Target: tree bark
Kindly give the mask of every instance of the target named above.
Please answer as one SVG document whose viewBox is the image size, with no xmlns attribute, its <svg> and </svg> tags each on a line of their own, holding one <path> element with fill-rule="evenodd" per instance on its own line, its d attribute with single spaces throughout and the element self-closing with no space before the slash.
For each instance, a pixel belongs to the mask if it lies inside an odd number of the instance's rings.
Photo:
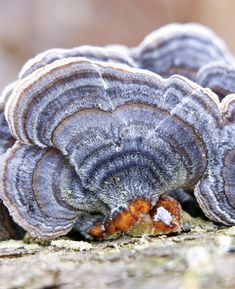
<svg viewBox="0 0 235 289">
<path fill-rule="evenodd" d="M 196 225 L 190 232 L 168 237 L 164 236 L 135 238 L 124 237 L 113 241 L 97 242 L 91 242 L 75 241 L 64 238 L 52 241 L 50 245 L 27 244 L 22 241 L 16 241 L 12 240 L 0 242 L 0 289 L 6 289 L 27 288 L 31 289 L 38 288 L 52 289 L 57 288 L 69 289 L 78 288 L 87 289 L 98 288 L 149 288 L 174 289 L 178 288 L 185 289 L 217 288 L 230 289 L 235 288 L 235 227 L 225 228 L 218 228 L 208 221 L 205 225 Z"/>
</svg>

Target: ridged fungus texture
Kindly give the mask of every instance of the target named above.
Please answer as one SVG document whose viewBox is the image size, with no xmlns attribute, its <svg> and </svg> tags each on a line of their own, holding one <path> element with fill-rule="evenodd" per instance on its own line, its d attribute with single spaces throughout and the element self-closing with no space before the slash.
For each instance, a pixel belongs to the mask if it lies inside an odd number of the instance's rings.
<svg viewBox="0 0 235 289">
<path fill-rule="evenodd" d="M 73 227 L 88 239 L 105 239 L 127 234 L 133 236 L 167 234 L 180 232 L 181 222 L 181 206 L 186 207 L 184 203 L 197 202 L 204 214 L 213 221 L 225 225 L 235 225 L 235 164 L 235 107 L 233 58 L 223 42 L 209 29 L 197 24 L 174 25 L 164 27 L 148 36 L 138 47 L 130 49 L 124 46 L 112 45 L 105 47 L 84 46 L 71 49 L 52 49 L 40 54 L 27 62 L 21 71 L 18 80 L 7 87 L 2 94 L 0 104 L 0 194 L 3 216 L 0 221 L 11 215 L 14 221 L 34 237 L 47 240 L 67 234 Z M 6 238 L 11 227 L 0 224 L 0 231 L 7 230 L 2 236 Z"/>
</svg>

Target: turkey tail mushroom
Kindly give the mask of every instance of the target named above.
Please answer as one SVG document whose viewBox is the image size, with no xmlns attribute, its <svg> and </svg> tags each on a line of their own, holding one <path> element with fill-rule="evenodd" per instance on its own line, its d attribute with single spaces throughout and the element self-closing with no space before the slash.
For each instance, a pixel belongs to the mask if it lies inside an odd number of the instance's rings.
<svg viewBox="0 0 235 289">
<path fill-rule="evenodd" d="M 180 230 L 180 208 L 178 203 L 166 194 L 180 188 L 189 188 L 197 184 L 197 197 L 204 212 L 213 220 L 226 224 L 235 224 L 234 194 L 230 190 L 233 184 L 229 177 L 232 169 L 231 152 L 234 147 L 233 124 L 229 123 L 222 112 L 216 95 L 181 76 L 174 76 L 165 80 L 153 73 L 119 64 L 98 62 L 82 58 L 69 58 L 56 61 L 32 73 L 17 84 L 6 105 L 6 117 L 11 131 L 18 142 L 1 157 L 1 167 L 0 180 L 1 196 L 15 220 L 35 237 L 47 239 L 66 234 L 77 221 L 77 228 L 88 238 L 104 238 L 116 235 L 122 232 L 132 235 L 147 233 L 154 234 L 175 232 Z M 214 190 L 214 183 L 218 183 L 219 191 Z M 228 158 L 224 164 L 224 155 Z M 229 140 L 232 134 L 233 141 Z M 216 203 L 211 205 L 215 198 Z"/>
<path fill-rule="evenodd" d="M 19 81 L 32 73 L 38 69 L 42 68 L 47 65 L 61 59 L 72 57 L 85 57 L 89 59 L 97 61 L 101 61 L 113 63 L 119 63 L 134 67 L 136 66 L 136 64 L 129 54 L 129 51 L 127 47 L 120 45 L 112 45 L 101 47 L 97 46 L 83 45 L 85 46 L 80 46 L 68 49 L 57 48 L 49 49 L 43 52 L 38 54 L 34 57 L 26 62 L 22 68 L 19 74 Z M 8 94 L 12 92 L 14 87 L 16 86 L 17 81 L 15 81 L 13 86 L 13 83 L 6 89 L 9 90 Z M 11 90 L 8 89 L 11 85 Z"/>
<path fill-rule="evenodd" d="M 25 63 L 19 75 L 19 80 L 7 86 L 4 90 L 1 95 L 0 102 L 0 155 L 6 152 L 6 150 L 14 144 L 15 140 L 12 136 L 9 130 L 4 114 L 5 104 L 8 98 L 12 93 L 17 84 L 17 82 L 34 72 L 34 71 L 43 67 L 48 64 L 52 63 L 57 60 L 66 58 L 70 57 L 81 56 L 85 56 L 91 59 L 96 60 L 100 60 L 108 62 L 113 62 L 122 63 L 131 66 L 135 66 L 134 62 L 129 55 L 127 48 L 120 45 L 103 47 L 88 46 L 83 46 L 77 47 L 70 49 L 50 49 L 44 52 L 39 54 Z M 2 232 L 2 235 L 0 235 L 0 239 L 4 239 L 8 236 L 22 236 L 22 230 L 16 225 L 12 222 L 11 218 L 7 212 L 7 208 L 1 203 L 0 217 L 2 221 L 0 232 Z"/>
<path fill-rule="evenodd" d="M 6 102 L 9 96 L 12 91 L 12 87 L 16 85 L 14 83 L 7 86 L 2 93 L 0 99 L 0 155 L 4 154 L 15 142 L 16 141 L 12 136 L 8 127 L 8 125 L 5 118 L 4 111 Z M 5 205 L 3 203 L 1 199 L 0 200 L 0 241 L 5 240 L 10 238 L 19 239 L 24 235 L 24 230 L 14 222 L 9 214 L 9 212 Z"/>
<path fill-rule="evenodd" d="M 4 113 L 5 105 L 7 100 L 9 96 L 12 92 L 13 87 L 15 86 L 15 82 L 7 86 L 3 91 L 0 97 L 0 155 L 1 155 L 6 152 L 6 150 L 12 146 L 14 144 L 15 140 L 12 136 L 8 127 L 7 121 L 6 121 Z"/>
<path fill-rule="evenodd" d="M 211 159 L 208 163 L 207 169 L 202 178 L 195 188 L 195 195 L 202 209 L 207 216 L 214 221 L 227 225 L 235 225 L 235 184 L 234 180 L 235 168 L 235 128 L 234 119 L 235 105 L 234 107 L 235 99 L 235 94 L 232 94 L 225 97 L 220 104 L 220 109 L 224 117 L 222 118 L 223 122 L 220 132 L 220 136 L 217 141 L 217 148 L 213 155 L 211 155 Z"/>
<path fill-rule="evenodd" d="M 197 24 L 169 24 L 149 34 L 138 47 L 133 49 L 132 52 L 133 57 L 136 61 L 138 67 L 150 70 L 164 77 L 168 77 L 174 74 L 179 74 L 187 77 L 192 80 L 195 80 L 197 72 L 202 66 L 213 61 L 221 61 L 230 62 L 232 58 L 230 53 L 222 40 L 217 36 L 208 28 L 205 26 Z"/>
<path fill-rule="evenodd" d="M 45 66 L 57 60 L 72 57 L 85 57 L 92 60 L 97 61 L 101 61 L 109 63 L 119 63 L 127 65 L 133 67 L 136 65 L 134 61 L 129 54 L 129 51 L 127 47 L 120 45 L 112 45 L 101 47 L 97 46 L 83 45 L 85 46 L 80 46 L 69 49 L 65 49 L 57 48 L 47 50 L 44 52 L 40 53 L 33 58 L 27 61 L 23 67 L 19 75 L 19 78 L 23 78 L 30 74 L 36 70 Z"/>
<path fill-rule="evenodd" d="M 230 94 L 235 93 L 235 63 L 216 62 L 212 62 L 204 66 L 198 71 L 197 78 L 197 83 L 204 87 L 210 88 L 213 92 L 214 91 L 219 97 L 221 101 L 225 96 Z"/>
</svg>

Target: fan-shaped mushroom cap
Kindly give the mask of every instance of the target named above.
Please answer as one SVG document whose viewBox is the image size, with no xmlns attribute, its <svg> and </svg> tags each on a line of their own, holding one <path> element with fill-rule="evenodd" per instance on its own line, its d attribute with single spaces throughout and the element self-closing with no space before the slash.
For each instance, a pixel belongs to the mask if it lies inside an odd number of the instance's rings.
<svg viewBox="0 0 235 289">
<path fill-rule="evenodd" d="M 33 58 L 27 61 L 23 67 L 19 75 L 20 78 L 23 78 L 38 69 L 57 60 L 72 57 L 85 57 L 89 59 L 97 61 L 101 61 L 109 63 L 120 63 L 125 64 L 129 66 L 136 66 L 134 61 L 129 54 L 129 51 L 127 47 L 120 45 L 112 45 L 101 47 L 95 46 L 85 45 L 83 46 L 75 47 L 70 49 L 66 49 L 56 48 L 47 50 L 44 52 L 40 53 Z"/>
<path fill-rule="evenodd" d="M 80 46 L 69 49 L 56 48 L 50 49 L 38 54 L 34 57 L 26 62 L 22 68 L 19 74 L 19 81 L 32 73 L 38 69 L 43 67 L 60 59 L 65 59 L 71 57 L 85 57 L 92 60 L 99 61 L 103 61 L 109 63 L 119 63 L 134 67 L 136 66 L 135 62 L 129 54 L 129 51 L 127 47 L 120 45 L 110 45 L 102 47 L 97 46 L 83 45 L 85 46 Z M 12 92 L 17 83 L 17 80 L 6 87 L 1 95 L 0 106 L 3 100 L 5 101 Z"/>
<path fill-rule="evenodd" d="M 218 95 L 221 100 L 227 95 L 230 94 L 235 93 L 235 63 L 216 62 L 212 62 L 202 67 L 198 72 L 197 77 L 197 81 L 201 86 L 210 88 L 213 91 Z"/>
<path fill-rule="evenodd" d="M 192 80 L 195 80 L 198 69 L 210 62 L 219 60 L 231 62 L 232 57 L 230 53 L 222 40 L 217 36 L 208 28 L 202 25 L 196 24 L 169 24 L 149 34 L 138 47 L 133 49 L 132 54 L 137 63 L 138 67 L 150 70 L 159 74 L 164 77 L 168 77 L 174 74 L 178 74 L 183 75 Z"/>
<path fill-rule="evenodd" d="M 235 94 L 228 94 L 223 100 L 222 98 L 221 104 L 220 106 L 222 111 L 224 115 L 229 121 L 234 123 L 235 121 Z"/>
<path fill-rule="evenodd" d="M 219 139 L 217 140 L 216 147 L 216 151 L 212 156 L 211 160 L 208 164 L 207 169 L 201 181 L 196 185 L 195 192 L 196 198 L 204 212 L 209 218 L 220 223 L 227 224 L 234 224 L 235 192 L 234 176 L 235 170 L 235 141 L 234 112 L 235 94 L 232 94 L 225 97 L 220 104 L 220 109 L 224 117 L 222 120 L 223 121 Z"/>
<path fill-rule="evenodd" d="M 3 91 L 0 98 L 0 155 L 4 154 L 7 150 L 9 148 L 14 144 L 15 140 L 12 136 L 8 127 L 8 125 L 5 118 L 4 112 L 5 104 L 8 98 L 12 91 L 12 89 L 15 85 L 15 83 L 11 83 L 13 84 L 8 85 Z M 13 238 L 17 239 L 22 237 L 24 233 L 23 229 L 22 229 L 15 223 L 13 221 L 10 215 L 9 214 L 8 210 L 4 205 L 1 199 L 0 200 L 0 240 L 5 240 L 11 238 Z"/>
<path fill-rule="evenodd" d="M 69 57 L 84 56 L 90 59 L 108 62 L 121 63 L 131 66 L 135 66 L 134 62 L 129 55 L 128 49 L 124 46 L 118 45 L 112 45 L 105 47 L 100 47 L 84 45 L 84 46 L 77 47 L 70 49 L 49 49 L 44 52 L 37 55 L 33 58 L 26 62 L 19 74 L 19 81 L 32 73 L 36 70 L 45 66 L 59 59 L 64 59 Z M 18 81 L 15 81 L 7 86 L 3 91 L 0 97 L 0 154 L 4 153 L 11 146 L 15 142 L 10 133 L 4 116 L 4 112 L 5 104 L 9 96 L 12 92 L 16 85 L 17 85 Z"/>
<path fill-rule="evenodd" d="M 224 157 L 230 151 L 234 149 L 234 141 L 228 141 L 233 136 L 233 125 L 223 115 L 217 96 L 209 90 L 205 89 L 181 76 L 174 76 L 165 80 L 153 73 L 119 64 L 104 63 L 81 58 L 69 58 L 57 61 L 37 70 L 18 83 L 6 104 L 6 115 L 12 134 L 19 140 L 1 159 L 2 170 L 0 176 L 1 196 L 14 218 L 19 223 L 35 237 L 49 238 L 67 233 L 77 220 L 81 231 L 85 236 L 102 237 L 123 231 L 131 234 L 143 228 L 153 233 L 179 229 L 179 209 L 174 200 L 160 196 L 175 189 L 191 187 L 199 182 L 197 186 L 197 196 L 204 211 L 213 220 L 226 224 L 235 224 L 234 198 L 231 181 L 224 182 L 233 166 L 224 163 Z"/>
<path fill-rule="evenodd" d="M 13 87 L 15 86 L 15 82 L 7 86 L 3 91 L 0 97 L 0 155 L 6 152 L 6 150 L 14 144 L 15 140 L 12 136 L 8 127 L 8 125 L 5 118 L 4 111 L 6 102 L 9 96 L 12 92 Z"/>
<path fill-rule="evenodd" d="M 9 130 L 8 125 L 5 118 L 4 114 L 4 110 L 0 110 L 0 155 L 6 152 L 6 150 L 14 144 L 15 140 L 12 136 Z"/>
<path fill-rule="evenodd" d="M 108 62 L 119 62 L 128 65 L 135 66 L 134 62 L 129 55 L 128 49 L 120 45 L 103 47 L 87 46 L 83 46 L 77 47 L 70 49 L 51 49 L 37 55 L 33 58 L 28 61 L 23 67 L 19 75 L 19 79 L 22 79 L 36 70 L 59 59 L 63 59 L 68 57 L 79 56 L 85 56 L 91 59 L 96 60 L 100 60 Z M 12 92 L 17 83 L 17 80 L 6 87 L 2 93 L 0 99 L 0 155 L 6 152 L 6 150 L 14 144 L 15 140 L 12 136 L 9 130 L 4 114 L 5 104 L 9 96 Z M 0 217 L 4 223 L 2 225 L 2 237 L 5 238 L 8 236 L 22 236 L 21 232 L 15 224 L 11 221 L 11 217 L 7 213 L 7 207 L 6 209 L 2 203 L 1 205 Z M 8 226 L 3 230 L 5 224 Z"/>
</svg>

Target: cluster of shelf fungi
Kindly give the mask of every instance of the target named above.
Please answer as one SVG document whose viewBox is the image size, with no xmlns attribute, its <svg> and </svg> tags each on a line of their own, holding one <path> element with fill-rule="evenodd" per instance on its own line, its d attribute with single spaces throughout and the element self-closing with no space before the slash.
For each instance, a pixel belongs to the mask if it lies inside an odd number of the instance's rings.
<svg viewBox="0 0 235 289">
<path fill-rule="evenodd" d="M 20 72 L 18 80 L 6 87 L 1 95 L 0 134 L 0 239 L 21 238 L 26 230 L 34 238 L 48 240 L 66 234 L 73 229 L 88 239 L 101 240 L 127 234 L 133 236 L 167 234 L 181 231 L 181 207 L 186 208 L 193 216 L 200 212 L 218 224 L 235 225 L 235 103 L 235 60 L 222 40 L 206 27 L 196 24 L 170 24 L 151 33 L 135 49 L 113 44 L 103 47 L 83 46 L 70 49 L 52 49 L 38 55 L 26 63 Z"/>
</svg>

